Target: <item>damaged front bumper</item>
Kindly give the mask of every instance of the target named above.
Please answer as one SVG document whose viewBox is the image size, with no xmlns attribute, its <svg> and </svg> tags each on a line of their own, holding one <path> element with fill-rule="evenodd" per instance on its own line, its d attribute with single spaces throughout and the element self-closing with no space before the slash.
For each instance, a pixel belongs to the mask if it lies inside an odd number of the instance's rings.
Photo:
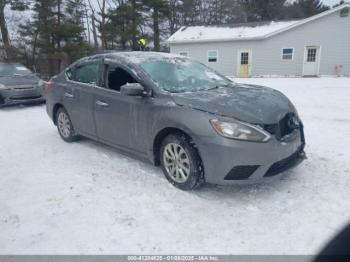
<svg viewBox="0 0 350 262">
<path fill-rule="evenodd" d="M 255 180 L 268 177 L 272 177 L 298 165 L 306 158 L 304 150 L 305 142 L 303 127 L 302 126 L 298 129 L 294 130 L 293 134 L 289 136 L 287 140 L 281 140 L 274 136 L 266 143 L 247 142 L 227 139 L 220 137 L 214 137 L 202 144 L 199 144 L 199 149 L 202 158 L 205 171 L 205 176 L 206 182 L 219 185 L 232 184 L 233 182 L 245 180 Z"/>
</svg>

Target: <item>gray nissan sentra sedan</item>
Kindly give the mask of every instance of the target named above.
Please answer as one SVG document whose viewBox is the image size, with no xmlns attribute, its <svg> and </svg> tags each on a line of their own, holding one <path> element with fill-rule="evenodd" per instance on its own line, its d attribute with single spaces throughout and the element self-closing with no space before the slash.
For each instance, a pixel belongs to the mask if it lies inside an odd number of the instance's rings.
<svg viewBox="0 0 350 262">
<path fill-rule="evenodd" d="M 42 89 L 44 82 L 27 68 L 21 64 L 15 63 L 4 63 L 0 62 L 0 107 L 6 105 L 19 104 L 30 103 L 45 102 Z"/>
<path fill-rule="evenodd" d="M 75 141 L 81 135 L 118 148 L 127 153 L 132 154 L 161 166 L 167 179 L 178 188 L 185 190 L 197 188 L 205 182 L 216 184 L 229 184 L 238 180 L 247 180 L 273 176 L 300 163 L 304 156 L 304 147 L 305 143 L 302 123 L 293 104 L 281 93 L 273 89 L 257 86 L 237 84 L 202 64 L 188 58 L 169 54 L 148 52 L 124 52 L 103 54 L 81 59 L 53 78 L 45 87 L 47 99 L 47 113 L 55 124 L 62 139 L 67 142 Z"/>
</svg>

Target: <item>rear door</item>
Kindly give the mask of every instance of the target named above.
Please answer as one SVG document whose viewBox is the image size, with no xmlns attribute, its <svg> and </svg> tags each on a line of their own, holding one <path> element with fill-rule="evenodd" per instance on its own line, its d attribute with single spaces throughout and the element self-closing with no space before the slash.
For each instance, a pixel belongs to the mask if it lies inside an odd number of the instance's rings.
<svg viewBox="0 0 350 262">
<path fill-rule="evenodd" d="M 101 82 L 101 60 L 89 60 L 89 61 L 81 63 L 72 68 L 67 71 L 67 86 L 65 89 L 64 96 L 65 104 L 69 104 L 68 108 L 69 114 L 72 120 L 75 129 L 81 134 L 91 136 L 96 136 L 96 131 L 93 114 L 94 106 L 94 93 L 96 88 Z"/>
</svg>

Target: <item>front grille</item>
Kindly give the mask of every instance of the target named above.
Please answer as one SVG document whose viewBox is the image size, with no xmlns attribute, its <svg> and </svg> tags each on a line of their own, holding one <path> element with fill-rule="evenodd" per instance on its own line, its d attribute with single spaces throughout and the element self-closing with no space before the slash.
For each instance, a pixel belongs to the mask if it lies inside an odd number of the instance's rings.
<svg viewBox="0 0 350 262">
<path fill-rule="evenodd" d="M 18 90 L 28 90 L 36 88 L 33 86 L 22 85 L 24 86 L 14 86 L 13 89 Z"/>
<path fill-rule="evenodd" d="M 279 123 L 279 132 L 280 138 L 282 138 L 287 135 L 292 133 L 298 126 L 296 127 L 291 126 L 289 123 L 292 118 L 296 116 L 295 115 L 294 113 L 289 113 L 285 115 L 286 116 L 282 118 Z"/>
<path fill-rule="evenodd" d="M 270 133 L 272 135 L 277 135 L 279 132 L 279 125 L 277 124 L 272 124 L 268 125 L 263 125 L 262 128 L 266 131 Z"/>
<path fill-rule="evenodd" d="M 254 165 L 252 166 L 236 166 L 226 175 L 225 180 L 243 180 L 247 179 L 257 170 L 259 166 L 258 165 Z"/>
<path fill-rule="evenodd" d="M 276 136 L 277 139 L 280 140 L 287 135 L 291 134 L 295 129 L 299 129 L 301 127 L 299 126 L 294 126 L 290 125 L 290 122 L 292 118 L 296 117 L 295 113 L 289 112 L 291 113 L 287 113 L 279 122 L 275 124 L 263 125 L 262 126 L 263 129 L 268 132 L 272 135 Z"/>
<path fill-rule="evenodd" d="M 264 177 L 269 177 L 274 176 L 280 173 L 285 171 L 290 168 L 301 162 L 304 157 L 305 156 L 303 151 L 304 147 L 304 145 L 302 145 L 295 153 L 288 157 L 273 164 L 268 170 L 265 174 Z"/>
<path fill-rule="evenodd" d="M 13 96 L 9 98 L 12 100 L 30 100 L 39 99 L 43 96 L 39 95 L 33 95 L 29 96 Z"/>
</svg>

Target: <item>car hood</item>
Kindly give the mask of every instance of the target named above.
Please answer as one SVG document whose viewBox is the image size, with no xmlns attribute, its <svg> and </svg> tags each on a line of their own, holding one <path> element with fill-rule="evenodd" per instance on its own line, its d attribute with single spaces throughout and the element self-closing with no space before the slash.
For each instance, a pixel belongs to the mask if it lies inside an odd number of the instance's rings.
<svg viewBox="0 0 350 262">
<path fill-rule="evenodd" d="M 289 112 L 294 112 L 295 108 L 288 98 L 279 91 L 265 87 L 250 85 L 236 85 L 233 87 L 224 87 L 205 91 L 177 94 L 173 94 L 173 98 L 175 103 L 180 106 L 185 106 L 222 116 L 233 118 L 253 124 L 272 124 L 276 123 L 281 119 Z"/>
<path fill-rule="evenodd" d="M 10 86 L 25 85 L 33 85 L 38 83 L 39 79 L 36 75 L 29 75 L 25 76 L 10 76 L 0 77 L 0 84 L 2 84 L 6 86 Z"/>
</svg>

